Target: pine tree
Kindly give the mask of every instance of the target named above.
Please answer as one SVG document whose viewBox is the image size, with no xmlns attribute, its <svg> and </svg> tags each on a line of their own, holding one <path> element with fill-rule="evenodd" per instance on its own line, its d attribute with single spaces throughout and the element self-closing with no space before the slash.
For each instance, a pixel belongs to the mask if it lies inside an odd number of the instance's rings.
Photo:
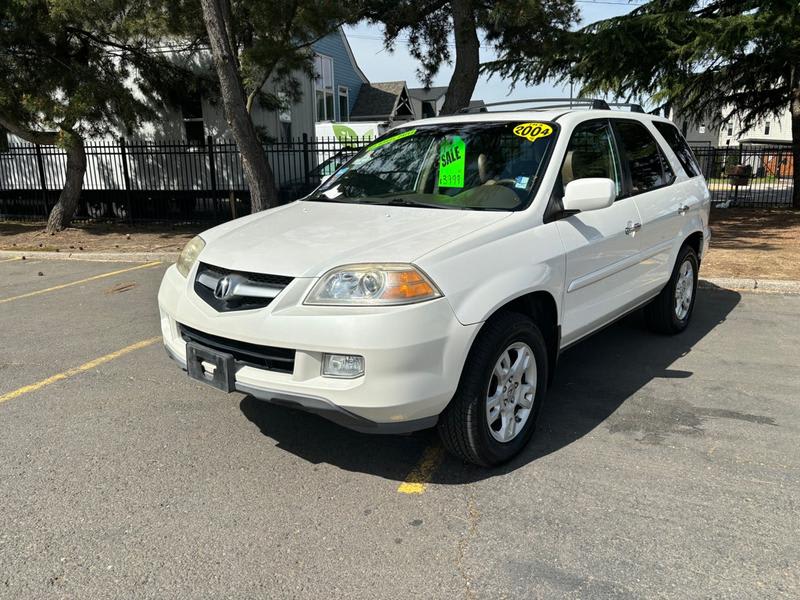
<svg viewBox="0 0 800 600">
<path fill-rule="evenodd" d="M 443 64 L 455 62 L 442 113 L 451 114 L 468 106 L 480 73 L 480 48 L 482 43 L 493 48 L 503 58 L 513 56 L 516 48 L 537 44 L 546 45 L 554 31 L 562 30 L 573 24 L 578 16 L 574 0 L 509 0 L 502 2 L 487 0 L 379 0 L 368 4 L 368 18 L 373 22 L 385 24 L 385 44 L 392 49 L 401 34 L 407 34 L 410 54 L 419 61 L 418 75 L 424 86 L 429 86 Z M 454 49 L 448 36 L 453 33 Z"/>
<path fill-rule="evenodd" d="M 794 175 L 793 207 L 800 210 L 800 3 L 796 0 L 652 0 L 626 15 L 597 22 L 577 31 L 561 31 L 544 47 L 534 44 L 522 44 L 516 53 L 484 66 L 487 71 L 529 83 L 539 83 L 549 78 L 581 82 L 583 94 L 610 93 L 629 98 L 651 98 L 658 102 L 668 102 L 686 116 L 698 120 L 716 116 L 721 124 L 737 118 L 746 129 L 765 117 L 791 110 Z"/>
<path fill-rule="evenodd" d="M 143 3 L 114 1 L 80 3 L 69 0 L 5 0 L 0 6 L 0 126 L 29 142 L 41 144 L 57 144 L 65 148 L 67 155 L 66 182 L 48 220 L 47 231 L 58 231 L 68 226 L 78 205 L 86 166 L 86 158 L 83 140 L 87 137 L 132 130 L 143 121 L 156 117 L 155 107 L 171 102 L 170 95 L 191 85 L 189 74 L 166 60 L 162 54 L 151 52 L 152 42 L 137 33 L 157 27 L 158 16 L 149 13 Z"/>
</svg>

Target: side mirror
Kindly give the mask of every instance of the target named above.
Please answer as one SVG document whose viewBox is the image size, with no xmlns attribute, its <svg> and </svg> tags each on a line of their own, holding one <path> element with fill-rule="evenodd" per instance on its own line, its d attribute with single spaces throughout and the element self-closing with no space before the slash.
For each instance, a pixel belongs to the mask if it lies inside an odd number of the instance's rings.
<svg viewBox="0 0 800 600">
<path fill-rule="evenodd" d="M 616 184 L 609 178 L 583 178 L 571 181 L 566 186 L 562 203 L 564 211 L 590 211 L 605 208 L 612 205 L 616 197 Z"/>
</svg>

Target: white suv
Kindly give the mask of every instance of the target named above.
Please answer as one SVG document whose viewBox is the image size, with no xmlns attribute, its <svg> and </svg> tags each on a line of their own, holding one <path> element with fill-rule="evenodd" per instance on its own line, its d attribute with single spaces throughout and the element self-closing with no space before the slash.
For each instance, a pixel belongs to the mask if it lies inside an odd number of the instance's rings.
<svg viewBox="0 0 800 600">
<path fill-rule="evenodd" d="M 689 147 L 670 121 L 638 112 L 553 109 L 471 114 L 411 122 L 388 132 L 353 158 L 320 187 L 302 200 L 220 225 L 193 239 L 164 277 L 158 296 L 165 349 L 191 376 L 228 392 L 239 391 L 270 402 L 307 410 L 362 432 L 399 433 L 437 426 L 445 446 L 463 459 L 482 465 L 495 465 L 517 454 L 530 439 L 561 351 L 625 314 L 643 306 L 650 326 L 660 333 L 678 333 L 687 327 L 694 303 L 699 263 L 709 244 L 709 191 Z"/>
</svg>

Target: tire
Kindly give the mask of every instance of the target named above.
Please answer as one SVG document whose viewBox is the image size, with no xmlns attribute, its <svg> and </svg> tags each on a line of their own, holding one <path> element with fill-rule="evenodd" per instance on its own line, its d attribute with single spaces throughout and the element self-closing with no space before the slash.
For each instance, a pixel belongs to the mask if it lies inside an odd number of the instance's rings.
<svg viewBox="0 0 800 600">
<path fill-rule="evenodd" d="M 518 313 L 500 313 L 488 321 L 481 330 L 467 358 L 455 396 L 440 416 L 438 424 L 439 435 L 448 451 L 468 462 L 483 466 L 493 466 L 507 461 L 520 452 L 532 437 L 547 388 L 548 366 L 548 354 L 546 344 L 538 326 L 530 319 Z M 510 367 L 519 366 L 516 376 L 510 375 L 504 388 L 496 373 L 502 368 L 501 360 Z M 525 356 L 528 356 L 528 368 L 522 368 Z M 524 358 L 518 366 L 516 362 L 520 357 Z M 490 399 L 494 407 L 489 408 Z"/>
<path fill-rule="evenodd" d="M 691 318 L 696 296 L 699 262 L 697 255 L 694 249 L 689 246 L 683 246 L 679 252 L 670 280 L 657 297 L 645 307 L 645 317 L 648 327 L 655 332 L 669 335 L 673 335 L 684 331 L 688 325 Z M 687 270 L 690 270 L 691 280 L 687 279 Z"/>
</svg>

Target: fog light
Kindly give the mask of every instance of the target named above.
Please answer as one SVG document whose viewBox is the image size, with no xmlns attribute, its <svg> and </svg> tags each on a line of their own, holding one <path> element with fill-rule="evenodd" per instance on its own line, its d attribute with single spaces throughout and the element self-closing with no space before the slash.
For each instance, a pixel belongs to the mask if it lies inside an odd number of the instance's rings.
<svg viewBox="0 0 800 600">
<path fill-rule="evenodd" d="M 341 354 L 323 354 L 323 361 L 322 372 L 323 376 L 339 378 L 355 378 L 364 375 L 364 359 L 362 356 Z"/>
</svg>

